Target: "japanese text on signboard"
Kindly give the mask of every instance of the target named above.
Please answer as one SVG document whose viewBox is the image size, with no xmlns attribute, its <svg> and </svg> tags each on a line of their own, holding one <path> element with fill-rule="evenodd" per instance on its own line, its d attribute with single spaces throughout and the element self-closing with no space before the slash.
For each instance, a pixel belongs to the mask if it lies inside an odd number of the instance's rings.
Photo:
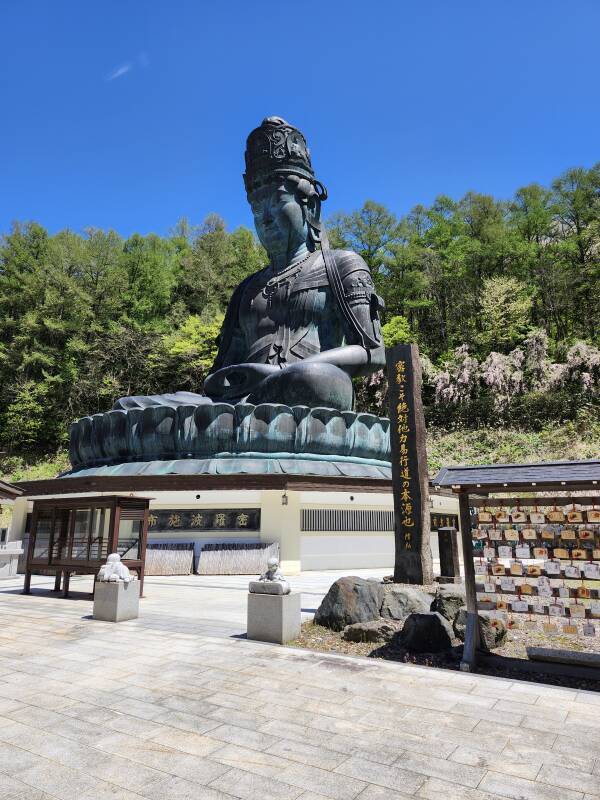
<svg viewBox="0 0 600 800">
<path fill-rule="evenodd" d="M 397 455 L 401 482 L 401 521 L 404 537 L 404 548 L 411 551 L 413 545 L 412 538 L 412 530 L 415 526 L 414 513 L 414 505 L 411 486 L 412 478 L 410 465 L 408 444 L 411 433 L 411 425 L 406 390 L 407 386 L 406 375 L 406 364 L 404 360 L 397 360 L 395 367 L 395 379 L 397 390 L 396 420 L 398 437 L 398 451 Z"/>
</svg>

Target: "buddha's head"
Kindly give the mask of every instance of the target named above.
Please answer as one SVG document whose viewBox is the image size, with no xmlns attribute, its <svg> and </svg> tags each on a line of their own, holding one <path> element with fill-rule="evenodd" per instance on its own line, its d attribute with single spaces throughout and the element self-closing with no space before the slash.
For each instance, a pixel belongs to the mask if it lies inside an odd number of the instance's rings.
<svg viewBox="0 0 600 800">
<path fill-rule="evenodd" d="M 327 193 L 322 184 L 316 180 L 311 163 L 309 151 L 302 133 L 279 117 L 268 117 L 248 136 L 245 156 L 246 166 L 244 181 L 249 202 L 253 213 L 256 230 L 260 241 L 271 256 L 294 254 L 304 243 L 312 252 L 318 243 L 321 228 L 320 217 L 321 202 L 326 199 Z"/>
</svg>

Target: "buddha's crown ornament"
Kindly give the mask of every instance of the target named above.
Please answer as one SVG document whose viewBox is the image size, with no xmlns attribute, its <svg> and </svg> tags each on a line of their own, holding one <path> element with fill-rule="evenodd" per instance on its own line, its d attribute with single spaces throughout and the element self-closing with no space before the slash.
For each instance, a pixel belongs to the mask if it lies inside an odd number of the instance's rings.
<svg viewBox="0 0 600 800">
<path fill-rule="evenodd" d="M 246 171 L 244 175 L 244 183 L 248 193 L 260 187 L 275 174 L 292 174 L 316 183 L 315 177 L 306 140 L 300 131 L 280 117 L 272 116 L 264 119 L 259 127 L 253 130 L 248 136 L 245 155 Z"/>
</svg>

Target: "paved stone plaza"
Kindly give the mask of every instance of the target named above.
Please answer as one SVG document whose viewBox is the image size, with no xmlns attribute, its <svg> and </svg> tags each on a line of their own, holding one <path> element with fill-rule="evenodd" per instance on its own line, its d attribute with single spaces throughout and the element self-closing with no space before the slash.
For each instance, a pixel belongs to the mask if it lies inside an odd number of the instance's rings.
<svg viewBox="0 0 600 800">
<path fill-rule="evenodd" d="M 245 628 L 246 578 L 148 578 L 140 619 L 116 624 L 91 620 L 92 603 L 76 591 L 91 587 L 89 579 L 72 580 L 75 599 L 66 600 L 38 591 L 52 586 L 53 578 L 34 578 L 32 597 L 18 594 L 23 578 L 0 583 L 0 799 L 5 800 L 138 800 L 266 798 L 281 800 L 399 800 L 407 797 L 452 800 L 575 800 L 600 798 L 600 695 L 565 689 L 349 657 L 327 655 L 246 641 L 241 635 Z M 338 573 L 309 573 L 293 580 L 294 588 L 302 589 L 304 613 L 309 617 Z"/>
</svg>

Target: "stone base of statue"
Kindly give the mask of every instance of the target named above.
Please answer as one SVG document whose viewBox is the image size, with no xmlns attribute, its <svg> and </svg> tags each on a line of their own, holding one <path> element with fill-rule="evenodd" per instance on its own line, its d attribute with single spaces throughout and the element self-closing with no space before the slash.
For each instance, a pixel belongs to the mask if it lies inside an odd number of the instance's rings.
<svg viewBox="0 0 600 800">
<path fill-rule="evenodd" d="M 250 581 L 249 586 L 249 593 L 258 593 L 276 595 L 290 594 L 290 587 L 288 582 L 279 580 L 273 581 L 258 580 L 256 581 Z"/>
<path fill-rule="evenodd" d="M 137 579 L 127 583 L 122 581 L 97 581 L 95 585 L 93 609 L 93 619 L 112 622 L 119 622 L 139 618 L 139 591 L 140 583 Z"/>
<path fill-rule="evenodd" d="M 300 635 L 301 625 L 301 595 L 298 591 L 287 594 L 269 594 L 248 592 L 247 626 L 247 639 L 282 644 L 294 640 Z"/>
<path fill-rule="evenodd" d="M 72 470 L 61 477 L 120 476 L 174 474 L 254 474 L 280 474 L 385 479 L 391 478 L 389 420 L 367 413 L 266 403 L 262 405 L 211 403 L 175 407 L 162 406 L 111 411 L 83 418 L 72 424 L 70 432 L 70 456 Z"/>
</svg>

